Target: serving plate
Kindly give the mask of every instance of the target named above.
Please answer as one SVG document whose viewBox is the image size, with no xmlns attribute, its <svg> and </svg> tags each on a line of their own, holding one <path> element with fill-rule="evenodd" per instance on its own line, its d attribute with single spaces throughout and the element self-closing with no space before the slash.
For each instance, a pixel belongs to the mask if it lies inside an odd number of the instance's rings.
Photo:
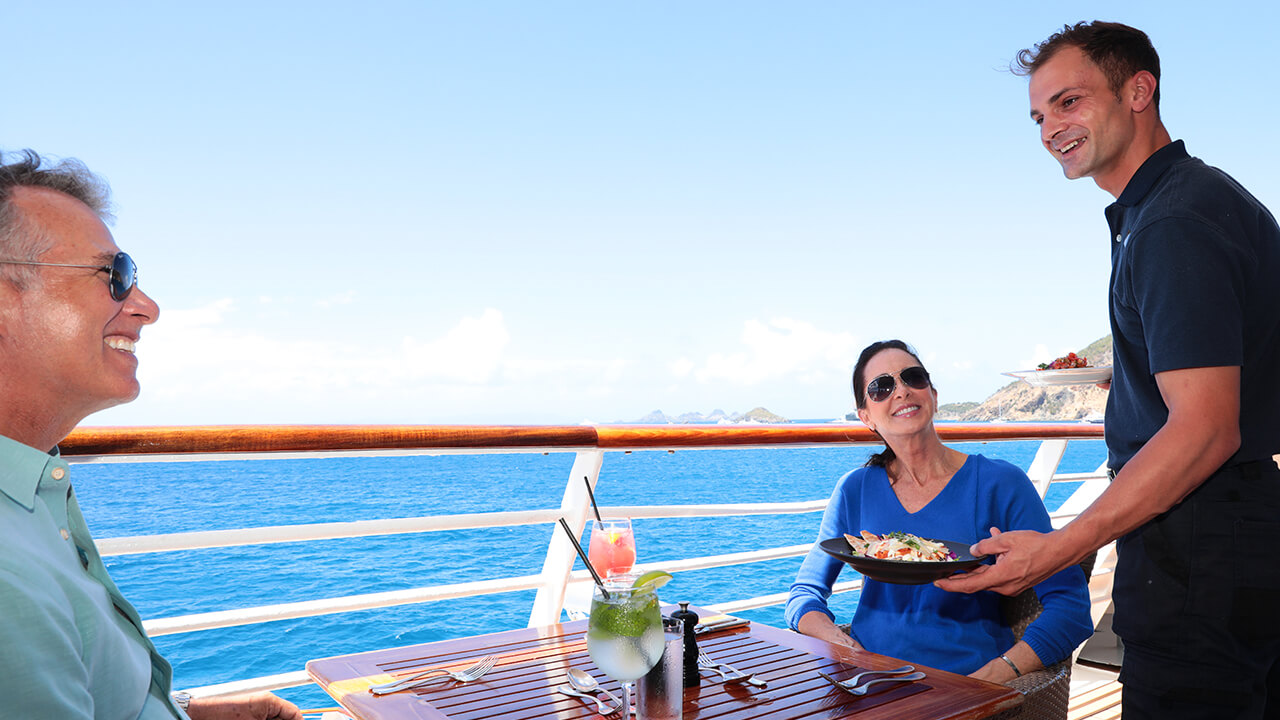
<svg viewBox="0 0 1280 720">
<path fill-rule="evenodd" d="M 1112 375 L 1112 366 L 1107 366 L 1090 367 L 1048 370 L 1034 370 L 1007 372 L 1003 374 L 1020 379 L 1028 384 L 1036 387 L 1087 384 L 1094 384 L 1109 381 Z"/>
<path fill-rule="evenodd" d="M 917 562 L 871 558 L 854 554 L 846 539 L 841 537 L 823 540 L 819 544 L 822 550 L 843 561 L 866 577 L 887 583 L 912 585 L 929 583 L 949 576 L 954 573 L 969 570 L 983 563 L 969 554 L 969 544 L 943 540 L 935 541 L 944 544 L 957 558 L 949 561 Z"/>
</svg>

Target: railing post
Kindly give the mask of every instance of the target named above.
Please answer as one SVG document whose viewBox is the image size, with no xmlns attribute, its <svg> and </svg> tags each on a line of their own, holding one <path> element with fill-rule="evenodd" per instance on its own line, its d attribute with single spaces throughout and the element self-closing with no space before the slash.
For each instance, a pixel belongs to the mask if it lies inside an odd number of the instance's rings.
<svg viewBox="0 0 1280 720">
<path fill-rule="evenodd" d="M 1043 500 L 1067 447 L 1067 439 L 1045 439 L 1041 444 L 1029 469 L 1028 474 L 1041 498 Z"/>
<path fill-rule="evenodd" d="M 529 628 L 560 622 L 567 583 L 577 555 L 562 529 L 553 525 L 541 577 L 541 585 L 535 597 L 529 622 Z M 583 477 L 595 489 L 603 459 L 603 451 L 598 449 L 578 451 L 567 481 L 561 507 L 563 515 L 576 537 L 580 537 L 585 526 L 589 502 Z"/>
</svg>

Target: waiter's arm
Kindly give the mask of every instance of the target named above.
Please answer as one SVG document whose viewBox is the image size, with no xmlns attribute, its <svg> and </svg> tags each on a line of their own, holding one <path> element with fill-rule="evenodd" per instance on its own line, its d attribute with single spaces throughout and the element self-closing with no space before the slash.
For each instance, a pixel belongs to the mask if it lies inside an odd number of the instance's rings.
<svg viewBox="0 0 1280 720">
<path fill-rule="evenodd" d="M 1166 423 L 1124 467 L 1104 493 L 1071 524 L 1079 537 L 1074 542 L 1091 546 L 1084 554 L 1138 527 L 1177 504 L 1200 485 L 1239 449 L 1241 440 L 1239 423 L 1240 401 L 1240 367 L 1187 368 L 1159 373 L 1154 377 L 1170 414 Z"/>
<path fill-rule="evenodd" d="M 978 553 L 998 556 L 996 564 L 935 583 L 943 589 L 962 592 L 992 589 L 1010 596 L 1077 562 L 1092 551 L 1134 529 L 1177 504 L 1201 484 L 1239 449 L 1240 367 L 1231 366 L 1174 370 L 1156 374 L 1156 381 L 1169 412 L 1166 423 L 1123 468 L 1110 485 L 1083 513 L 1065 527 L 1047 534 L 1024 531 L 1005 532 L 976 544 Z"/>
</svg>

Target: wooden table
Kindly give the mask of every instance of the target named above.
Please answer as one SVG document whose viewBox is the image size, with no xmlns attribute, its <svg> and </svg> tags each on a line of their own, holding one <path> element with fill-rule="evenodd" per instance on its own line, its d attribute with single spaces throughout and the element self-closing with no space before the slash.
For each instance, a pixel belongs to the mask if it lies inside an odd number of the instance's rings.
<svg viewBox="0 0 1280 720">
<path fill-rule="evenodd" d="M 555 687 L 567 684 L 565 669 L 578 666 L 600 679 L 604 687 L 620 697 L 620 687 L 592 664 L 585 643 L 586 620 L 310 661 L 306 669 L 313 679 L 358 720 L 459 720 L 600 718 L 593 704 L 557 693 Z M 904 664 L 898 660 L 868 652 L 854 651 L 786 630 L 755 623 L 747 627 L 699 635 L 699 646 L 715 659 L 769 681 L 765 689 L 739 683 L 724 684 L 713 671 L 703 671 L 701 686 L 684 691 L 685 720 L 748 720 L 754 718 L 837 720 L 975 720 L 1018 705 L 1022 696 L 1013 689 L 917 665 L 928 676 L 920 682 L 876 685 L 868 696 L 856 697 L 833 687 L 816 675 L 819 670 L 843 680 L 862 669 L 890 669 Z M 367 688 L 431 666 L 458 670 L 491 653 L 499 657 L 497 666 L 477 682 L 463 684 L 439 679 L 420 689 L 374 697 Z"/>
</svg>

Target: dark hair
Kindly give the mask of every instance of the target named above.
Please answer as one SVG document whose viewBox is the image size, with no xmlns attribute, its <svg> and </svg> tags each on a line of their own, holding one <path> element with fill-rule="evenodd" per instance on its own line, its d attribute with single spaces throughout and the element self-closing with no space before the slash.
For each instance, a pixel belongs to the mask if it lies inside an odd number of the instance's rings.
<svg viewBox="0 0 1280 720">
<path fill-rule="evenodd" d="M 855 365 L 852 377 L 852 385 L 857 409 L 864 409 L 867 403 L 866 392 L 867 381 L 865 376 L 867 364 L 880 352 L 891 349 L 896 349 L 911 355 L 922 368 L 924 366 L 915 350 L 901 340 L 892 339 L 873 343 L 865 348 L 861 353 Z M 873 454 L 864 465 L 874 467 L 886 467 L 896 456 L 893 450 L 886 444 L 885 450 L 879 453 Z"/>
<path fill-rule="evenodd" d="M 24 150 L 21 159 L 9 164 L 0 163 L 0 258 L 12 260 L 35 261 L 55 243 L 43 228 L 39 227 L 23 216 L 12 202 L 15 189 L 20 187 L 43 188 L 62 193 L 81 202 L 107 223 L 114 219 L 110 211 L 109 188 L 103 180 L 88 170 L 80 161 L 68 158 L 51 165 L 32 150 Z M 25 266 L 3 265 L 0 269 L 0 276 L 22 289 L 35 271 Z"/>
<path fill-rule="evenodd" d="M 1064 47 L 1076 47 L 1107 76 L 1110 89 L 1118 96 L 1125 83 L 1139 71 L 1149 71 L 1157 81 L 1153 101 L 1158 113 L 1160 95 L 1160 68 L 1159 57 L 1148 36 L 1142 31 L 1119 23 L 1095 21 L 1067 25 L 1033 48 L 1019 50 L 1010 69 L 1017 75 L 1030 76 Z"/>
</svg>

